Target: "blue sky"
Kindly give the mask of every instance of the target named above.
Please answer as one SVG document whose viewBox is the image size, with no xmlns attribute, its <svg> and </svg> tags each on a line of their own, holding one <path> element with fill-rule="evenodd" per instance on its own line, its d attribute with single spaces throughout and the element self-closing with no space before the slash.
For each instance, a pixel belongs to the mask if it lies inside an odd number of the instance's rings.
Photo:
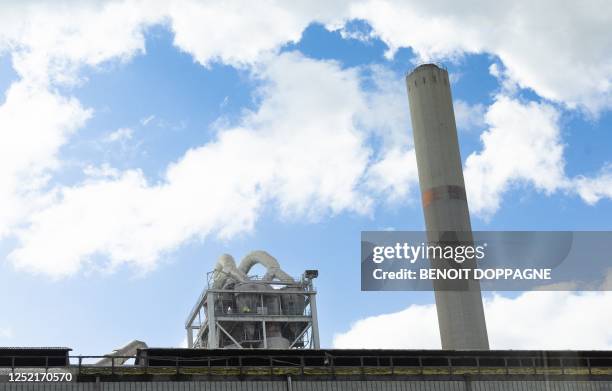
<svg viewBox="0 0 612 391">
<path fill-rule="evenodd" d="M 577 46 L 555 47 L 557 59 L 525 46 L 488 37 L 485 20 L 499 18 L 500 36 L 511 23 L 486 7 L 472 13 L 483 23 L 472 36 L 461 36 L 461 12 L 448 9 L 442 27 L 428 24 L 439 9 L 383 1 L 369 13 L 370 2 L 337 5 L 343 12 L 331 15 L 266 2 L 271 16 L 278 12 L 289 20 L 279 27 L 258 12 L 249 15 L 199 3 L 138 13 L 139 2 L 112 2 L 79 7 L 75 2 L 51 10 L 41 1 L 28 10 L 8 5 L 5 14 L 22 16 L 0 32 L 0 135 L 5 145 L 0 162 L 9 167 L 0 172 L 0 219 L 0 294 L 5 298 L 0 323 L 0 345 L 65 345 L 82 354 L 102 354 L 135 338 L 154 346 L 178 346 L 184 339 L 183 323 L 218 256 L 228 252 L 238 259 L 254 249 L 266 249 L 294 276 L 311 267 L 321 270 L 317 285 L 322 346 L 436 348 L 437 339 L 431 292 L 360 292 L 359 239 L 361 230 L 423 230 L 404 76 L 416 63 L 433 60 L 446 64 L 451 77 L 474 230 L 611 230 L 612 69 L 602 64 L 601 52 L 612 44 L 597 34 L 593 16 L 586 11 L 558 33 L 600 37 L 588 48 Z M 610 348 L 612 336 L 597 305 L 612 303 L 608 293 L 589 295 L 558 292 L 507 296 L 487 294 L 487 314 L 493 347 Z M 503 331 L 503 311 L 527 320 L 516 329 L 534 330 L 532 321 L 560 325 L 557 333 L 546 338 L 543 325 L 522 343 Z M 376 339 L 387 319 L 401 319 L 406 329 L 425 330 L 421 336 Z M 402 21 L 383 13 L 389 9 L 411 17 L 415 28 L 441 29 L 431 39 L 403 33 Z M 582 341 L 566 323 L 575 306 L 580 309 L 594 336 Z M 595 86 L 564 83 L 559 66 L 580 59 L 565 77 L 588 74 L 601 79 Z M 541 319 L 544 308 L 567 305 L 568 310 L 553 319 Z M 546 27 L 526 23 L 525 31 L 510 30 L 515 41 Z M 513 11 L 527 22 L 535 16 L 519 7 Z M 542 35 L 542 42 L 560 40 L 553 31 Z M 51 11 L 51 17 L 38 24 L 43 13 Z M 197 15 L 210 24 L 202 28 Z"/>
</svg>

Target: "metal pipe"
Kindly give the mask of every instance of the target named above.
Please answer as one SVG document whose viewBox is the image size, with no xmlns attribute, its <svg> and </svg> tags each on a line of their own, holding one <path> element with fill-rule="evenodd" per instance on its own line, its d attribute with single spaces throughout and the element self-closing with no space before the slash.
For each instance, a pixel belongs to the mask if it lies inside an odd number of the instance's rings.
<svg viewBox="0 0 612 391">
<path fill-rule="evenodd" d="M 254 251 L 248 254 L 243 258 L 238 267 L 239 270 L 246 275 L 254 265 L 259 264 L 263 265 L 267 270 L 267 272 L 263 279 L 266 281 L 271 281 L 276 278 L 283 282 L 295 282 L 293 278 L 282 270 L 278 261 L 268 253 L 264 251 L 258 250 L 259 251 Z"/>
<path fill-rule="evenodd" d="M 248 280 L 247 275 L 237 268 L 234 258 L 228 254 L 224 254 L 219 257 L 213 273 L 213 288 L 218 289 L 223 288 L 228 278 L 232 279 L 239 282 L 244 282 Z"/>
<path fill-rule="evenodd" d="M 136 356 L 138 349 L 145 349 L 148 347 L 146 343 L 138 340 L 134 340 L 120 348 L 114 350 L 103 358 L 97 361 L 95 365 L 100 366 L 106 366 L 110 365 L 113 367 L 116 365 L 122 365 L 132 356 Z"/>
</svg>

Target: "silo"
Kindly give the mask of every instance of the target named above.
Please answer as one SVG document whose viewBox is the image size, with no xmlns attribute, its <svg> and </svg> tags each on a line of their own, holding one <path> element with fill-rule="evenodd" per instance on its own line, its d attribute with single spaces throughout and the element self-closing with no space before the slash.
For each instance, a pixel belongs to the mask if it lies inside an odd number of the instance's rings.
<svg viewBox="0 0 612 391">
<path fill-rule="evenodd" d="M 429 243 L 461 243 L 472 242 L 471 227 L 461 162 L 449 80 L 447 71 L 434 64 L 425 64 L 417 67 L 406 78 L 422 201 L 428 239 Z M 479 283 L 472 280 L 459 287 L 455 286 L 451 287 L 444 281 L 434 281 L 434 289 L 441 339 L 443 349 L 462 349 L 485 350 L 489 348 L 483 305 Z M 462 267 L 472 267 L 467 264 Z"/>
</svg>

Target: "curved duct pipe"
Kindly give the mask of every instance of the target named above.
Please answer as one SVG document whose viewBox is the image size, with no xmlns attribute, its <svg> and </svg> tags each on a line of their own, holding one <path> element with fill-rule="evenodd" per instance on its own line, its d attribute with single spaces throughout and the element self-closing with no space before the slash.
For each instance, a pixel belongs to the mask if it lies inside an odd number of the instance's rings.
<svg viewBox="0 0 612 391">
<path fill-rule="evenodd" d="M 228 277 L 238 282 L 244 282 L 248 280 L 247 275 L 237 268 L 234 259 L 231 255 L 227 254 L 222 254 L 214 268 L 213 275 L 213 289 L 222 289 L 226 284 Z"/>
<path fill-rule="evenodd" d="M 115 366 L 122 365 L 130 358 L 122 357 L 113 357 L 116 356 L 136 356 L 138 349 L 145 349 L 148 347 L 146 343 L 138 340 L 133 340 L 124 346 L 120 348 L 114 350 L 110 353 L 106 355 L 107 357 L 97 361 L 95 365 L 100 366 L 109 366 L 113 365 Z"/>
<path fill-rule="evenodd" d="M 245 256 L 240 263 L 238 270 L 246 276 L 252 267 L 256 264 L 260 264 L 266 268 L 268 273 L 262 278 L 266 281 L 271 281 L 275 278 L 284 282 L 296 282 L 293 278 L 281 269 L 277 260 L 265 251 L 253 251 Z"/>
</svg>

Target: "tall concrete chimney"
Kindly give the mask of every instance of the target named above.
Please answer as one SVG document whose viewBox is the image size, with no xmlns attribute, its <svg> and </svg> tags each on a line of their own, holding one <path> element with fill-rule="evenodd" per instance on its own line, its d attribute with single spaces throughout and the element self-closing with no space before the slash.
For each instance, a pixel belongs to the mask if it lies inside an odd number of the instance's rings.
<svg viewBox="0 0 612 391">
<path fill-rule="evenodd" d="M 422 201 L 429 243 L 458 242 L 472 242 L 471 227 L 454 116 L 448 72 L 434 64 L 427 64 L 416 67 L 406 78 Z M 454 350 L 460 349 L 485 350 L 489 348 L 482 298 L 478 281 L 470 280 L 458 289 L 450 289 L 445 281 L 433 281 L 442 348 Z"/>
</svg>

